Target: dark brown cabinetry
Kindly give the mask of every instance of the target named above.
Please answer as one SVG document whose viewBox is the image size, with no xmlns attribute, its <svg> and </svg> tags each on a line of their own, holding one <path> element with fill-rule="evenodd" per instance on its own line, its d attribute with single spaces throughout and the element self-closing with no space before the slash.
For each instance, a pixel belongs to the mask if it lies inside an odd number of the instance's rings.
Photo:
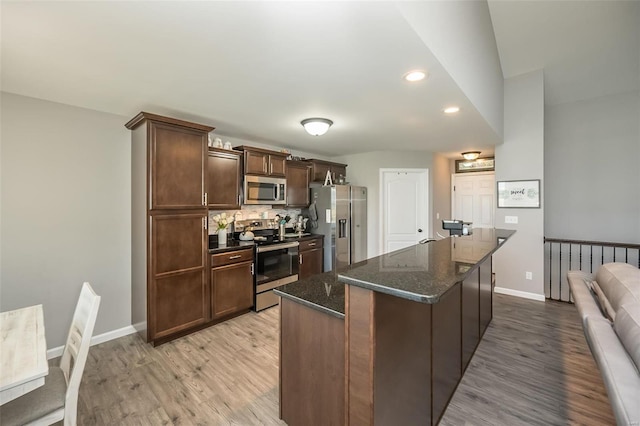
<svg viewBox="0 0 640 426">
<path fill-rule="evenodd" d="M 323 237 L 319 237 L 299 242 L 299 269 L 298 273 L 299 279 L 303 279 L 313 275 L 323 273 Z"/>
<path fill-rule="evenodd" d="M 321 160 L 311 159 L 307 162 L 311 165 L 311 181 L 314 182 L 324 183 L 326 177 L 327 171 L 331 172 L 332 180 L 334 184 L 338 183 L 340 177 L 346 179 L 346 164 L 337 163 Z"/>
<path fill-rule="evenodd" d="M 254 291 L 253 286 L 253 252 L 251 249 L 227 252 L 211 256 L 211 319 L 216 319 L 248 310 L 253 306 Z"/>
<path fill-rule="evenodd" d="M 286 161 L 286 172 L 287 194 L 286 199 L 288 207 L 307 207 L 309 204 L 310 167 L 308 163 L 297 161 Z"/>
<path fill-rule="evenodd" d="M 279 177 L 285 177 L 285 173 L 286 155 L 273 151 L 259 148 L 244 146 L 239 146 L 234 149 L 244 151 L 244 174 Z"/>
<path fill-rule="evenodd" d="M 207 178 L 207 199 L 209 208 L 218 210 L 227 209 L 239 209 L 241 204 L 240 195 L 240 190 L 242 182 L 242 153 L 237 151 L 233 151 L 210 148 L 208 152 Z"/>
<path fill-rule="evenodd" d="M 148 125 L 149 147 L 151 158 L 150 164 L 151 196 L 151 210 L 166 209 L 199 208 L 203 207 L 204 184 L 205 180 L 204 169 L 206 154 L 207 134 L 203 132 L 156 121 L 150 121 Z"/>
<path fill-rule="evenodd" d="M 132 130 L 132 320 L 134 326 L 147 341 L 159 343 L 192 328 L 202 325 L 207 321 L 209 306 L 207 295 L 208 288 L 206 259 L 207 243 L 206 175 L 205 170 L 207 155 L 207 134 L 212 131 L 212 127 L 142 112 L 125 125 Z"/>
<path fill-rule="evenodd" d="M 153 303 L 149 312 L 149 333 L 156 339 L 205 323 L 208 313 L 208 305 L 206 297 L 206 269 L 207 231 L 205 227 L 206 213 L 192 212 L 179 214 L 158 214 L 150 216 L 150 245 L 151 273 L 150 280 L 154 294 Z"/>
</svg>

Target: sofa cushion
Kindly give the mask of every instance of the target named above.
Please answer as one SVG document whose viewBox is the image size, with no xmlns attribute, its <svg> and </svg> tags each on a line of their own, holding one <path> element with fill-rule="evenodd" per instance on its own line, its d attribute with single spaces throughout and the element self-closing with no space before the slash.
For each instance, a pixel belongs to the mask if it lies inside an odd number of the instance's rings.
<svg viewBox="0 0 640 426">
<path fill-rule="evenodd" d="M 622 305 L 617 313 L 616 320 L 614 324 L 615 331 L 626 350 L 629 354 L 638 369 L 640 369 L 640 303 L 635 302 Z"/>
<path fill-rule="evenodd" d="M 596 296 L 599 306 L 602 310 L 602 314 L 612 321 L 614 321 L 616 316 L 616 310 L 612 306 L 603 291 L 599 286 L 597 281 L 592 281 L 592 288 Z"/>
<path fill-rule="evenodd" d="M 608 263 L 601 266 L 596 273 L 595 280 L 603 296 L 608 302 L 613 313 L 612 319 L 615 319 L 615 314 L 623 304 L 634 301 L 640 302 L 640 269 L 630 264 L 624 263 Z M 610 308 L 607 308 L 605 302 L 604 306 L 608 313 Z"/>
</svg>

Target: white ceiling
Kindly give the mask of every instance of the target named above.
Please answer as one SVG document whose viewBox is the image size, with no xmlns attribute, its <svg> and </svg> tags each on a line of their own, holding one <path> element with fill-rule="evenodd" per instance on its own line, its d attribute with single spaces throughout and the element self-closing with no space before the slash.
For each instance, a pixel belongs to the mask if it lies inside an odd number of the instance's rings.
<svg viewBox="0 0 640 426">
<path fill-rule="evenodd" d="M 3 91 L 114 113 L 128 118 L 143 110 L 214 125 L 220 134 L 329 156 L 386 149 L 454 153 L 473 148 L 489 152 L 499 139 L 392 2 L 1 2 L 2 68 L 1 82 Z M 489 5 L 505 78 L 544 67 L 547 101 L 558 103 L 628 90 L 637 90 L 640 86 L 639 59 L 639 2 L 489 1 Z M 335 124 L 325 136 L 315 138 L 305 134 L 298 122 L 312 116 L 331 118 Z M 401 76 L 412 68 L 428 69 L 429 79 L 414 85 L 401 80 Z M 445 116 L 440 110 L 451 103 L 463 107 L 458 116 Z"/>
<path fill-rule="evenodd" d="M 488 0 L 504 77 L 508 78 L 535 70 L 544 69 L 545 89 L 545 104 L 551 105 L 582 100 L 607 95 L 640 90 L 640 2 L 636 0 L 628 1 L 502 1 Z"/>
</svg>

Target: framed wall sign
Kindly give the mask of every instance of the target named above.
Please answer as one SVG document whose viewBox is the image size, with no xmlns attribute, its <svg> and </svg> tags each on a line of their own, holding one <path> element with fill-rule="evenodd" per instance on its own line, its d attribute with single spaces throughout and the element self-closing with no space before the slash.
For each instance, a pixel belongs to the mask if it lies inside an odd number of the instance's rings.
<svg viewBox="0 0 640 426">
<path fill-rule="evenodd" d="M 494 157 L 490 157 L 486 158 L 479 158 L 475 160 L 455 160 L 455 173 L 479 172 L 490 171 L 494 171 L 495 167 L 495 161 Z"/>
<path fill-rule="evenodd" d="M 535 180 L 497 181 L 497 189 L 498 195 L 497 200 L 498 208 L 540 208 L 540 179 Z"/>
</svg>

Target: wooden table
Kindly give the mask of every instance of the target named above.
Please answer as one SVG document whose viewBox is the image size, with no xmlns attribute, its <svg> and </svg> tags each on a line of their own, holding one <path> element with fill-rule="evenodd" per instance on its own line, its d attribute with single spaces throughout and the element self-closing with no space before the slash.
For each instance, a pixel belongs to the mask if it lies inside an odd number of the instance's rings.
<svg viewBox="0 0 640 426">
<path fill-rule="evenodd" d="M 45 381 L 45 377 L 48 373 L 48 366 L 46 354 L 46 345 L 42 304 L 29 307 L 0 313 L 0 405 L 12 400 L 43 385 Z"/>
</svg>

